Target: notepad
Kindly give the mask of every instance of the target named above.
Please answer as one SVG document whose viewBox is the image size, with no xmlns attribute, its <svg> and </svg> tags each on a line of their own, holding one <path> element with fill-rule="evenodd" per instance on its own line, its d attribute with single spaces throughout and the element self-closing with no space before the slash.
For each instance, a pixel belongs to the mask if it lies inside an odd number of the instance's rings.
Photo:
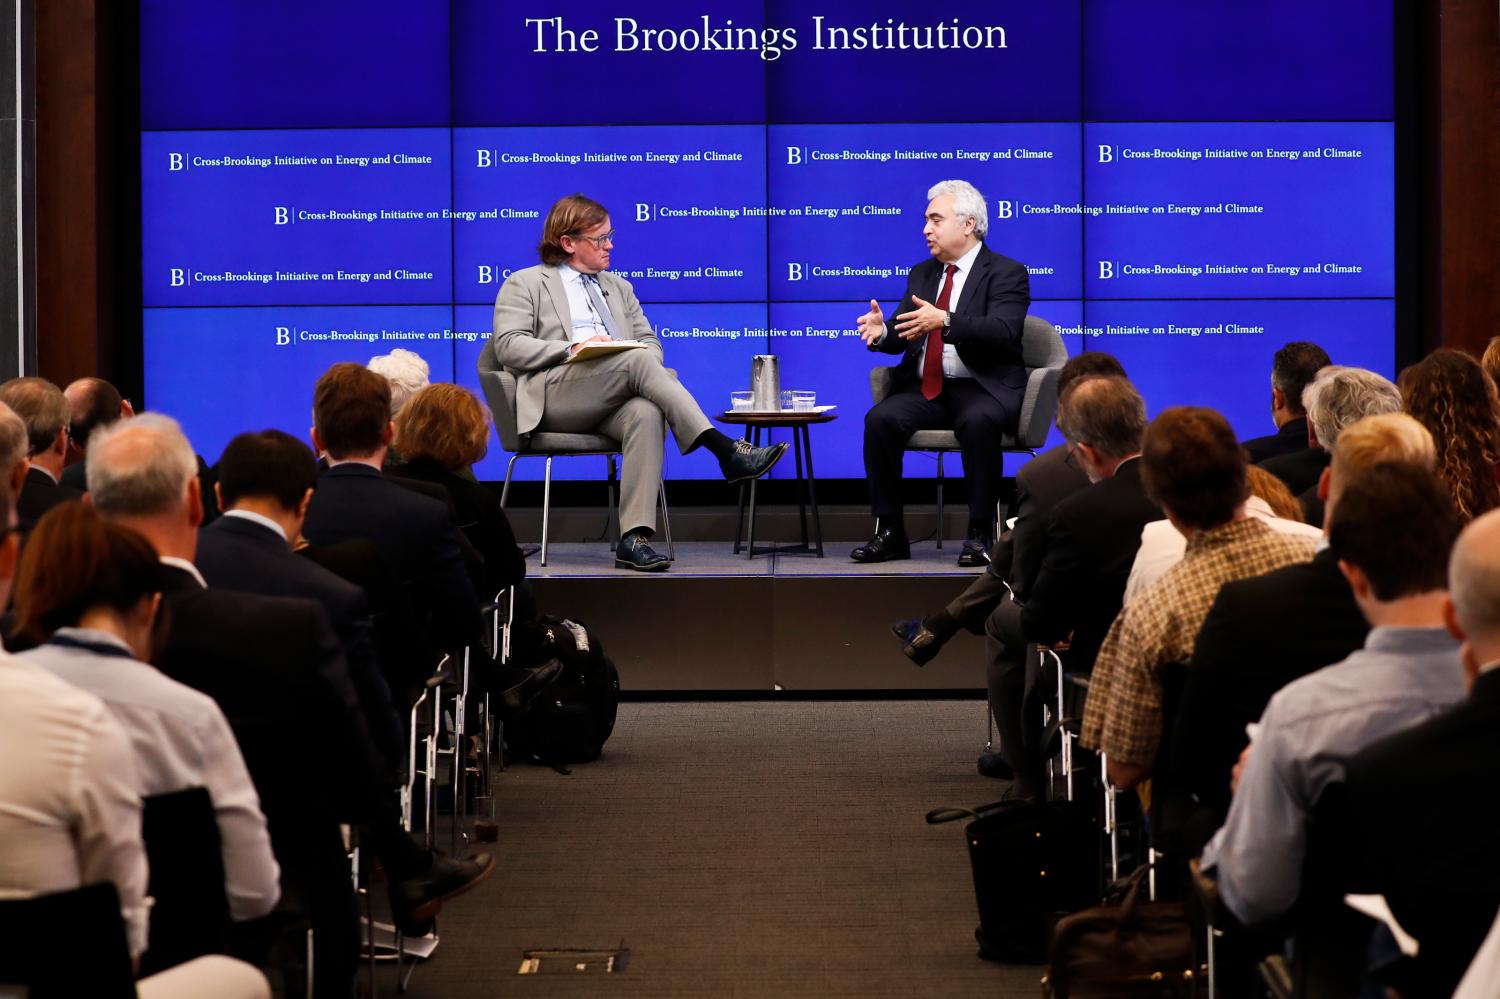
<svg viewBox="0 0 1500 999">
<path fill-rule="evenodd" d="M 635 340 L 616 340 L 607 342 L 601 341 L 587 343 L 572 354 L 565 363 L 571 363 L 611 355 L 627 350 L 645 348 L 645 343 Z"/>
</svg>

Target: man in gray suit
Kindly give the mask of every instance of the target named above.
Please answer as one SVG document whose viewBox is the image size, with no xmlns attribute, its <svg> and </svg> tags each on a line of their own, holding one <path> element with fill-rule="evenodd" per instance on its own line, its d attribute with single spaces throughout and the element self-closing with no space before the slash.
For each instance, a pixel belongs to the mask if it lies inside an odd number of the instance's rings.
<svg viewBox="0 0 1500 999">
<path fill-rule="evenodd" d="M 622 536 L 615 554 L 615 567 L 662 572 L 670 563 L 647 543 L 656 529 L 655 495 L 662 468 L 665 419 L 684 454 L 703 446 L 714 454 L 727 481 L 737 482 L 759 477 L 771 469 L 787 448 L 785 442 L 758 449 L 715 430 L 684 386 L 663 365 L 662 349 L 628 281 L 608 273 L 614 233 L 605 207 L 579 193 L 561 199 L 549 210 L 538 251 L 543 263 L 514 273 L 503 284 L 495 304 L 493 334 L 487 349 L 518 379 L 517 432 L 596 432 L 622 441 L 623 455 L 620 516 Z M 584 347 L 627 342 L 642 345 L 591 357 L 579 353 Z"/>
</svg>

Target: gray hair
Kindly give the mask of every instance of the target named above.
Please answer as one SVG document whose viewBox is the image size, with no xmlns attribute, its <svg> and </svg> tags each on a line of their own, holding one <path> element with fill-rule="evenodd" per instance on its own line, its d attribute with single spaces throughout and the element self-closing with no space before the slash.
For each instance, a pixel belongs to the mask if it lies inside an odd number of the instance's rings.
<svg viewBox="0 0 1500 999">
<path fill-rule="evenodd" d="M 954 209 L 956 216 L 972 218 L 975 223 L 975 232 L 978 238 L 984 239 L 988 231 L 987 209 L 986 202 L 978 190 L 969 182 L 961 180 L 944 180 L 934 185 L 928 190 L 927 195 L 929 201 L 944 195 L 951 195 L 954 200 Z"/>
<path fill-rule="evenodd" d="M 1474 519 L 1460 534 L 1454 546 L 1449 563 L 1449 592 L 1457 619 L 1466 634 L 1472 637 L 1500 636 L 1500 510 L 1492 510 Z"/>
<path fill-rule="evenodd" d="M 32 376 L 12 379 L 0 387 L 0 401 L 10 407 L 24 423 L 29 441 L 28 455 L 40 454 L 51 448 L 62 430 L 70 421 L 70 409 L 61 389 L 49 380 Z"/>
<path fill-rule="evenodd" d="M 19 416 L 6 403 L 0 402 L 0 480 L 7 481 L 10 474 L 28 455 L 28 434 L 26 426 Z"/>
<path fill-rule="evenodd" d="M 385 377 L 391 386 L 391 399 L 390 414 L 393 418 L 411 397 L 429 384 L 430 370 L 428 362 L 415 352 L 402 348 L 397 348 L 388 354 L 373 356 L 365 366 L 370 370 Z"/>
<path fill-rule="evenodd" d="M 192 447 L 176 420 L 160 414 L 148 413 L 129 419 L 121 420 L 95 430 L 86 453 L 86 480 L 93 505 L 106 517 L 151 516 L 177 511 L 186 499 L 189 483 L 197 476 L 197 459 Z"/>
<path fill-rule="evenodd" d="M 1304 391 L 1302 401 L 1320 446 L 1327 451 L 1332 451 L 1340 433 L 1344 428 L 1367 416 L 1401 412 L 1403 407 L 1399 389 L 1387 379 L 1367 369 L 1333 365 L 1321 369 Z"/>
<path fill-rule="evenodd" d="M 1139 452 L 1147 424 L 1146 407 L 1143 398 L 1128 380 L 1116 376 L 1094 377 L 1086 376 L 1069 385 L 1061 398 L 1056 422 L 1066 439 L 1075 444 L 1088 444 L 1109 459 L 1124 458 Z"/>
</svg>

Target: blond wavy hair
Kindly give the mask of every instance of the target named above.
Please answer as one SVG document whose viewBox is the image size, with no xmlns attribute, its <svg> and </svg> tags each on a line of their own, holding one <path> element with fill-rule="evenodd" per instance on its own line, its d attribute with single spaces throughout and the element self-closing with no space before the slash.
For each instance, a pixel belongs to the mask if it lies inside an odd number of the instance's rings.
<svg viewBox="0 0 1500 999">
<path fill-rule="evenodd" d="M 1431 432 L 1437 451 L 1436 471 L 1452 493 L 1465 523 L 1500 505 L 1500 486 L 1496 479 L 1496 467 L 1500 462 L 1500 396 L 1493 381 L 1471 356 L 1456 350 L 1442 347 L 1402 372 L 1399 379 L 1405 409 Z"/>
</svg>

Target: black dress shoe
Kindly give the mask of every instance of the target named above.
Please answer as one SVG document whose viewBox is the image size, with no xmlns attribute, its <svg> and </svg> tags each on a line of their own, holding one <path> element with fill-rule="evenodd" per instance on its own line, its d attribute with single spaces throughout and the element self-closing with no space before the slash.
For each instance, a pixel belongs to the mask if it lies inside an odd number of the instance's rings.
<svg viewBox="0 0 1500 999">
<path fill-rule="evenodd" d="M 422 935 L 430 930 L 430 922 L 445 902 L 469 890 L 487 878 L 495 869 L 495 859 L 490 854 L 478 854 L 470 859 L 463 860 L 433 855 L 431 865 L 423 875 L 390 884 L 389 893 L 395 924 L 407 935 Z"/>
<path fill-rule="evenodd" d="M 500 696 L 502 706 L 511 711 L 520 711 L 548 686 L 557 680 L 564 668 L 562 663 L 555 658 L 531 671 L 530 675 L 518 684 L 503 691 Z"/>
<path fill-rule="evenodd" d="M 943 643 L 938 636 L 924 626 L 921 620 L 903 620 L 895 622 L 891 625 L 891 630 L 903 644 L 903 653 L 919 667 L 924 666 L 934 658 L 942 648 Z"/>
<path fill-rule="evenodd" d="M 615 554 L 615 567 L 644 571 L 664 571 L 669 568 L 670 559 L 654 551 L 650 546 L 646 538 L 637 533 L 633 532 L 623 536 L 617 546 Z"/>
<path fill-rule="evenodd" d="M 987 567 L 991 561 L 989 550 L 990 544 L 989 539 L 979 538 L 970 538 L 964 541 L 957 562 L 958 567 L 971 568 Z"/>
<path fill-rule="evenodd" d="M 982 753 L 978 758 L 977 768 L 980 775 L 988 778 L 1004 780 L 1014 780 L 1014 774 L 1013 769 L 1003 758 L 1000 753 L 994 752 Z"/>
<path fill-rule="evenodd" d="M 910 558 L 910 544 L 904 532 L 898 532 L 890 528 L 881 528 L 866 544 L 853 549 L 850 554 L 852 560 L 862 563 L 875 563 Z"/>
<path fill-rule="evenodd" d="M 742 439 L 735 442 L 734 451 L 727 457 L 720 460 L 721 470 L 727 482 L 734 483 L 758 478 L 766 473 L 780 460 L 787 448 L 787 442 L 781 442 L 764 447 L 755 448 L 747 441 Z"/>
</svg>

